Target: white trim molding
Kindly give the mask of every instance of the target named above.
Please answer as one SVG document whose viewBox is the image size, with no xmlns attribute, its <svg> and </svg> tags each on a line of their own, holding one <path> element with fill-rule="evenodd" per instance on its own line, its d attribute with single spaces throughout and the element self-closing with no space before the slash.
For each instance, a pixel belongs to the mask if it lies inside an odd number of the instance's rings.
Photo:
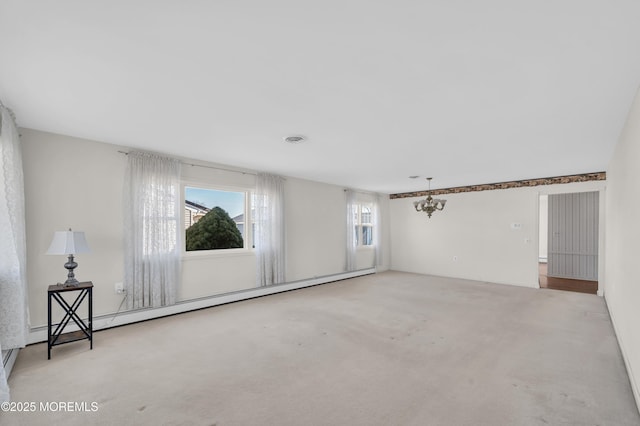
<svg viewBox="0 0 640 426">
<path fill-rule="evenodd" d="M 245 300 L 323 284 L 376 273 L 376 268 L 369 268 L 359 270 L 311 278 L 303 280 L 244 290 L 180 302 L 168 307 L 139 309 L 118 314 L 101 315 L 93 318 L 93 330 L 96 331 L 129 324 L 187 312 Z M 28 344 L 47 342 L 47 326 L 31 328 Z M 70 325 L 65 330 L 73 331 L 77 328 Z"/>
<path fill-rule="evenodd" d="M 9 349 L 6 351 L 2 351 L 2 362 L 5 372 L 7 379 L 9 378 L 13 367 L 17 358 L 20 349 Z"/>
<path fill-rule="evenodd" d="M 636 404 L 640 411 L 640 388 L 635 380 L 635 375 L 633 374 L 633 370 L 632 366 L 629 361 L 628 351 L 627 350 L 624 342 L 620 339 L 620 335 L 618 331 L 617 321 L 614 312 L 616 310 L 612 310 L 606 297 L 604 297 L 607 308 L 613 327 L 616 336 L 616 340 L 620 349 L 625 366 L 629 381 Z"/>
</svg>

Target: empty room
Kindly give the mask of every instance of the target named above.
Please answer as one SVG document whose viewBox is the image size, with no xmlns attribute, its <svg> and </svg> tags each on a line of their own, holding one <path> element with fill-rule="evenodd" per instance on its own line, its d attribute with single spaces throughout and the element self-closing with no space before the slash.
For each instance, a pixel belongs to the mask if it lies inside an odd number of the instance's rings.
<svg viewBox="0 0 640 426">
<path fill-rule="evenodd" d="M 335 1 L 42 1 L 0 0 L 0 354 L 0 425 L 640 425 L 640 281 L 634 268 L 640 257 L 640 53 L 640 3 L 626 0 L 537 2 Z"/>
</svg>

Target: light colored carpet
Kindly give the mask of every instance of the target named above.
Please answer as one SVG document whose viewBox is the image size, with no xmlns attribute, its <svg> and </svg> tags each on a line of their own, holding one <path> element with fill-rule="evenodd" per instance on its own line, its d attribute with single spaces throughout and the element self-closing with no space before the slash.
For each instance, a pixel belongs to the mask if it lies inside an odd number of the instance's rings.
<svg viewBox="0 0 640 426">
<path fill-rule="evenodd" d="M 9 382 L 14 402 L 85 402 L 88 409 L 95 402 L 96 412 L 61 412 L 1 413 L 0 424 L 5 425 L 442 425 L 640 425 L 640 420 L 604 301 L 598 296 L 550 290 L 538 290 L 395 272 L 382 273 L 113 329 L 96 333 L 93 352 L 84 341 L 53 348 L 52 360 L 47 361 L 45 343 L 31 346 L 21 351 Z"/>
</svg>

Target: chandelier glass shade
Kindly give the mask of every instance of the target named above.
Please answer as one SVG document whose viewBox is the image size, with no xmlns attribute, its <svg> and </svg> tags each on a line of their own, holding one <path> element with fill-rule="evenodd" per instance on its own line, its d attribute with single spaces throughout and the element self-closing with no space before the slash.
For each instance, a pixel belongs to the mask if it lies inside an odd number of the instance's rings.
<svg viewBox="0 0 640 426">
<path fill-rule="evenodd" d="M 431 193 L 430 184 L 432 177 L 426 179 L 429 181 L 429 189 L 427 194 L 427 198 L 423 200 L 415 201 L 414 204 L 415 209 L 419 212 L 423 212 L 427 213 L 429 219 L 436 210 L 443 210 L 446 204 L 446 200 L 440 199 L 436 199 L 432 198 Z"/>
</svg>

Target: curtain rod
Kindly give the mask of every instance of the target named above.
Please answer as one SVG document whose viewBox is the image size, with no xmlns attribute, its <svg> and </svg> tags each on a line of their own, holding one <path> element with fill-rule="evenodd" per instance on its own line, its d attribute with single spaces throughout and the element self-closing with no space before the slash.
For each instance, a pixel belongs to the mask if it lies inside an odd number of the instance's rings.
<svg viewBox="0 0 640 426">
<path fill-rule="evenodd" d="M 241 171 L 230 169 L 220 167 L 210 166 L 184 162 L 185 161 L 180 161 L 181 164 L 190 166 L 195 167 L 199 167 L 212 169 L 225 171 L 243 174 L 244 175 L 252 175 L 257 176 L 257 173 L 256 173 Z M 129 155 L 129 152 L 122 151 L 118 150 L 117 152 L 125 155 Z"/>
</svg>

